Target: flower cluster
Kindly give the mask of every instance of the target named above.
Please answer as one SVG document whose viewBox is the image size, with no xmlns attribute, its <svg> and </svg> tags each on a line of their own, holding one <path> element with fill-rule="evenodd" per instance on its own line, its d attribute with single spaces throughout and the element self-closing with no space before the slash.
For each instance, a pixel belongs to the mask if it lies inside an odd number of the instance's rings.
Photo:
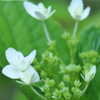
<svg viewBox="0 0 100 100">
<path fill-rule="evenodd" d="M 40 88 L 41 92 L 43 92 L 46 99 L 47 98 L 49 100 L 73 100 L 73 98 L 75 98 L 77 99 L 81 97 L 86 91 L 89 84 L 93 79 L 95 77 L 96 71 L 96 66 L 94 65 L 89 65 L 91 64 L 85 65 L 69 64 L 66 65 L 55 53 L 48 50 L 49 51 L 44 52 L 40 62 L 38 62 L 38 64 L 37 68 L 40 74 L 41 78 L 42 84 Z"/>
<path fill-rule="evenodd" d="M 96 71 L 96 61 L 98 54 L 97 52 L 92 51 L 87 52 L 83 52 L 79 54 L 78 55 L 80 59 L 81 63 L 80 62 L 76 62 L 77 48 L 77 47 L 79 40 L 76 35 L 77 31 L 78 25 L 76 22 L 75 27 L 73 34 L 64 34 L 63 36 L 64 40 L 66 40 L 69 51 L 70 59 L 69 63 L 64 62 L 55 52 L 57 51 L 56 44 L 56 42 L 52 41 L 49 35 L 49 32 L 45 23 L 45 19 L 46 20 L 54 14 L 56 10 L 52 10 L 52 8 L 50 5 L 47 9 L 43 4 L 44 3 L 34 4 L 30 3 L 32 2 L 25 1 L 24 3 L 24 7 L 28 14 L 42 23 L 44 30 L 45 35 L 48 42 L 48 47 L 46 51 L 41 55 L 39 60 L 37 59 L 34 65 L 35 66 L 34 68 L 32 62 L 33 64 L 35 57 L 36 59 L 36 50 L 33 50 L 29 55 L 24 57 L 24 56 L 21 52 L 16 50 L 13 48 L 9 48 L 7 49 L 5 54 L 7 60 L 9 64 L 4 67 L 2 71 L 3 74 L 8 77 L 12 79 L 16 79 L 17 81 L 18 82 L 25 85 L 29 85 L 29 86 L 33 84 L 37 86 L 37 87 L 41 92 L 40 94 L 42 95 L 49 100 L 71 100 L 78 99 L 84 94 L 87 89 L 89 84 L 93 79 L 95 77 Z M 79 22 L 85 19 L 89 16 L 90 11 L 90 7 L 88 7 L 84 9 L 83 1 L 81 0 L 72 0 L 68 8 L 68 10 L 73 19 L 77 22 Z M 39 87 L 38 83 L 42 83 L 41 87 L 40 85 Z"/>
</svg>

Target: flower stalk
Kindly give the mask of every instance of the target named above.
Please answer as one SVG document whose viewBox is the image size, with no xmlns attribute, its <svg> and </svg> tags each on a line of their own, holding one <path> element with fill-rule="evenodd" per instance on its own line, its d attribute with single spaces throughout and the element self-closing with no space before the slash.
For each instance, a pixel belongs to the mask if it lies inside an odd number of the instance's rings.
<svg viewBox="0 0 100 100">
<path fill-rule="evenodd" d="M 45 36 L 49 44 L 51 41 L 51 40 L 47 26 L 45 22 L 46 21 L 42 21 L 43 28 L 44 30 Z"/>
<path fill-rule="evenodd" d="M 87 89 L 89 85 L 89 83 L 86 83 L 85 87 L 82 92 L 81 96 L 83 96 Z"/>
<path fill-rule="evenodd" d="M 30 87 L 33 92 L 34 93 L 39 96 L 42 100 L 46 100 L 46 98 L 39 94 L 33 87 L 33 86 L 30 85 Z"/>
<path fill-rule="evenodd" d="M 77 33 L 78 29 L 79 21 L 76 21 L 74 26 L 73 35 L 74 40 L 77 36 Z"/>
</svg>

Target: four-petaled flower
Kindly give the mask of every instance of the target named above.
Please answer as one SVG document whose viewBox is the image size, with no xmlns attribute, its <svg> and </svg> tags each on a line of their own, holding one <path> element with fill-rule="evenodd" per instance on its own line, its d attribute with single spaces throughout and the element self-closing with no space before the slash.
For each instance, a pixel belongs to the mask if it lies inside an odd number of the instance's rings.
<svg viewBox="0 0 100 100">
<path fill-rule="evenodd" d="M 36 54 L 36 50 L 33 50 L 28 56 L 24 57 L 22 53 L 18 51 L 16 51 L 16 50 L 12 48 L 8 48 L 6 51 L 6 57 L 9 63 L 9 65 L 5 66 L 2 71 L 3 74 L 8 77 L 12 79 L 20 79 L 22 83 L 23 82 L 25 84 L 30 84 L 34 82 L 38 82 L 40 79 L 39 75 L 35 69 L 31 66 L 32 63 L 35 58 Z"/>
<path fill-rule="evenodd" d="M 89 82 L 95 77 L 96 71 L 96 66 L 95 65 L 89 68 L 90 69 L 85 69 L 83 73 L 84 74 L 81 74 L 82 77 L 84 81 L 88 83 Z"/>
<path fill-rule="evenodd" d="M 68 6 L 68 10 L 72 17 L 76 20 L 81 21 L 85 19 L 89 16 L 90 11 L 90 7 L 88 5 L 88 7 L 84 9 L 84 5 L 82 0 L 72 0 L 69 7 Z"/>
<path fill-rule="evenodd" d="M 52 11 L 52 7 L 50 5 L 48 8 L 44 8 L 46 7 L 42 4 L 44 3 L 40 3 L 36 5 L 37 4 L 32 4 L 31 2 L 25 1 L 24 3 L 24 7 L 29 15 L 30 15 L 38 20 L 46 20 L 47 19 L 55 13 L 55 10 Z"/>
</svg>

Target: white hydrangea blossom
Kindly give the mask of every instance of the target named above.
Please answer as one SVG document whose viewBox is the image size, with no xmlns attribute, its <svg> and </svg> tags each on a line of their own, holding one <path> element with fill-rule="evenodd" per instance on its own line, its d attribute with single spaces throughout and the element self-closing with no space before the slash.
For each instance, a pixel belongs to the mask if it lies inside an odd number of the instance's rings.
<svg viewBox="0 0 100 100">
<path fill-rule="evenodd" d="M 72 17 L 76 20 L 81 21 L 85 19 L 89 16 L 91 8 L 88 6 L 88 7 L 84 9 L 84 7 L 83 0 L 72 0 L 68 8 L 68 10 Z"/>
<path fill-rule="evenodd" d="M 95 77 L 96 71 L 96 66 L 95 65 L 91 67 L 89 68 L 91 69 L 85 70 L 84 70 L 83 74 L 81 74 L 82 77 L 84 81 L 88 83 L 89 82 Z"/>
<path fill-rule="evenodd" d="M 47 19 L 55 13 L 55 10 L 52 10 L 52 8 L 50 5 L 48 8 L 44 8 L 46 7 L 42 4 L 44 3 L 41 3 L 37 4 L 37 5 L 27 1 L 24 2 L 24 7 L 29 15 L 30 15 L 38 20 L 46 20 Z"/>
<path fill-rule="evenodd" d="M 25 84 L 30 84 L 34 82 L 38 82 L 40 79 L 39 75 L 35 69 L 31 66 L 32 63 L 35 58 L 36 54 L 36 50 L 33 50 L 28 56 L 24 57 L 22 53 L 18 51 L 17 51 L 13 48 L 8 48 L 6 51 L 6 57 L 9 63 L 9 65 L 7 65 L 3 68 L 2 73 L 6 76 L 12 79 L 19 79 Z"/>
</svg>

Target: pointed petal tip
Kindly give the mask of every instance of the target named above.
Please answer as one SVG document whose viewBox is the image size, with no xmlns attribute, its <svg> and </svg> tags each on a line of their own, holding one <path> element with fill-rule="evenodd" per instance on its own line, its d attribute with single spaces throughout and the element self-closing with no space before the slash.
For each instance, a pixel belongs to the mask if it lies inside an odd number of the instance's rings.
<svg viewBox="0 0 100 100">
<path fill-rule="evenodd" d="M 37 52 L 35 48 L 31 53 L 35 58 L 36 56 L 36 54 Z"/>
<path fill-rule="evenodd" d="M 55 8 L 53 11 L 49 13 L 46 19 L 47 19 L 53 15 L 56 11 Z"/>
<path fill-rule="evenodd" d="M 29 3 L 30 3 L 30 2 L 26 0 L 26 2 L 25 0 L 23 4 L 25 5 Z"/>
<path fill-rule="evenodd" d="M 93 69 L 96 74 L 96 67 L 95 65 L 92 67 L 92 71 Z"/>
<path fill-rule="evenodd" d="M 28 1 L 24 1 L 24 3 L 23 4 L 25 9 L 27 9 L 27 7 L 32 3 Z"/>
<path fill-rule="evenodd" d="M 51 12 L 55 13 L 56 11 L 56 9 L 55 9 Z"/>
<path fill-rule="evenodd" d="M 81 19 L 82 20 L 86 19 L 89 15 L 91 10 L 91 7 L 89 6 L 85 8 L 82 14 Z"/>
<path fill-rule="evenodd" d="M 6 49 L 5 53 L 6 55 L 11 52 L 14 51 L 15 51 L 15 49 L 11 47 L 10 47 Z"/>
<path fill-rule="evenodd" d="M 29 2 L 28 1 L 24 1 L 23 4 L 25 8 L 26 6 Z"/>
<path fill-rule="evenodd" d="M 32 51 L 35 53 L 38 51 L 35 49 Z"/>
</svg>

